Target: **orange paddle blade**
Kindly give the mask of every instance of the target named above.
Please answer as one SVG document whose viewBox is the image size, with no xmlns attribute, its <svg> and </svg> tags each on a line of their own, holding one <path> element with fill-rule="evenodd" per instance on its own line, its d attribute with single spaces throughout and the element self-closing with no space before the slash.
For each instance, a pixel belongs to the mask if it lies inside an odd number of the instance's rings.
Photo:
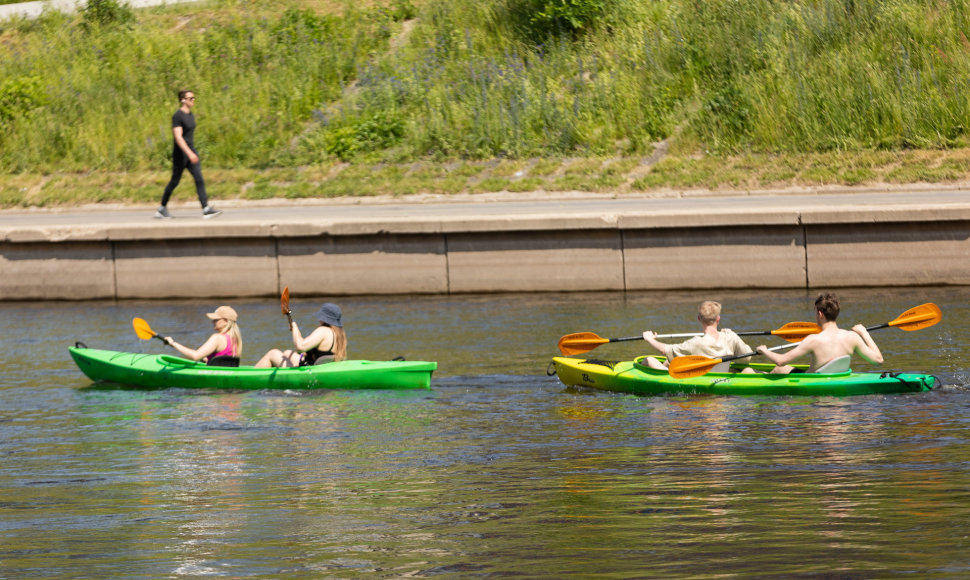
<svg viewBox="0 0 970 580">
<path fill-rule="evenodd" d="M 281 296 L 281 313 L 287 316 L 290 312 L 289 304 L 290 298 L 289 291 L 288 286 L 283 289 Z"/>
<path fill-rule="evenodd" d="M 609 342 L 609 339 L 603 338 L 592 332 L 580 332 L 566 335 L 561 338 L 558 343 L 558 347 L 561 353 L 566 356 L 588 352 L 596 347 Z"/>
<path fill-rule="evenodd" d="M 674 378 L 680 379 L 705 375 L 715 366 L 724 360 L 719 358 L 715 359 L 699 355 L 675 357 L 669 364 L 669 375 Z"/>
<path fill-rule="evenodd" d="M 940 308 L 933 303 L 926 303 L 908 310 L 892 321 L 887 325 L 897 327 L 905 331 L 913 331 L 930 327 L 938 323 L 942 318 L 942 314 Z"/>
<path fill-rule="evenodd" d="M 813 322 L 790 322 L 776 330 L 771 331 L 771 334 L 790 342 L 799 342 L 809 335 L 821 332 L 821 327 L 817 324 Z"/>
<path fill-rule="evenodd" d="M 134 317 L 132 321 L 133 328 L 138 338 L 145 340 L 149 340 L 157 335 L 143 318 Z"/>
</svg>

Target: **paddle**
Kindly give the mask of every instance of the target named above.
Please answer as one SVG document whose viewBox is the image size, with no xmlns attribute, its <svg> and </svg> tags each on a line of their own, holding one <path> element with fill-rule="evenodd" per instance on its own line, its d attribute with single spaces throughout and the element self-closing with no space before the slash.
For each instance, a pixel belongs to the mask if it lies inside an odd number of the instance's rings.
<svg viewBox="0 0 970 580">
<path fill-rule="evenodd" d="M 926 303 L 915 307 L 911 308 L 892 321 L 868 327 L 868 331 L 889 327 L 897 327 L 905 331 L 914 331 L 930 327 L 938 323 L 942 318 L 942 313 L 940 308 L 934 303 Z"/>
<path fill-rule="evenodd" d="M 867 327 L 867 332 L 888 327 L 896 327 L 906 331 L 913 331 L 933 326 L 941 320 L 942 314 L 938 306 L 932 303 L 927 303 L 908 310 L 893 320 L 889 322 Z M 677 357 L 670 362 L 669 369 L 670 376 L 674 378 L 686 378 L 700 376 L 708 373 L 713 367 L 722 362 L 745 358 L 759 354 L 756 352 L 716 359 L 697 355 Z M 795 346 L 791 344 L 782 347 Z M 780 347 L 776 347 L 768 350 L 774 350 Z"/>
<path fill-rule="evenodd" d="M 581 332 L 565 335 L 559 340 L 558 345 L 560 352 L 565 355 L 583 354 L 605 343 L 639 340 L 643 339 L 642 335 L 622 338 L 602 338 L 592 332 Z M 789 322 L 777 330 L 737 332 L 738 336 L 775 335 L 789 342 L 800 342 L 807 335 L 817 333 L 821 330 L 819 326 L 812 322 Z M 675 338 L 701 336 L 700 332 L 658 335 L 657 338 Z"/>
<path fill-rule="evenodd" d="M 157 338 L 163 342 L 167 343 L 164 338 L 153 331 L 147 322 L 141 318 L 136 317 L 131 321 L 135 332 L 138 337 L 143 340 L 149 340 L 152 338 Z"/>
<path fill-rule="evenodd" d="M 289 327 L 292 329 L 293 322 L 292 318 L 292 314 L 289 307 L 289 293 L 288 286 L 283 289 L 281 296 L 281 311 L 287 318 Z"/>
<path fill-rule="evenodd" d="M 700 355 L 692 355 L 676 357 L 670 362 L 668 370 L 671 377 L 676 378 L 687 378 L 706 375 L 715 366 L 720 363 L 754 356 L 759 354 L 758 351 L 744 354 L 714 359 Z M 794 347 L 797 344 L 791 343 L 770 348 L 771 351 Z"/>
</svg>

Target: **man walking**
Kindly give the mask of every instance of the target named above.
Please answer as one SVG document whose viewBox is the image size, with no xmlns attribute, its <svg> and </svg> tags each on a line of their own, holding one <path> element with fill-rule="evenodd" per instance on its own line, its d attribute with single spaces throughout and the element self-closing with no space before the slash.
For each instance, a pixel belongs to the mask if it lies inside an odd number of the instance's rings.
<svg viewBox="0 0 970 580">
<path fill-rule="evenodd" d="M 167 219 L 172 217 L 167 208 L 167 204 L 174 190 L 178 185 L 185 169 L 189 170 L 194 179 L 197 194 L 203 209 L 203 218 L 215 217 L 223 213 L 209 205 L 205 189 L 200 160 L 194 145 L 194 133 L 196 126 L 196 122 L 192 109 L 195 104 L 196 97 L 193 91 L 183 90 L 178 93 L 180 106 L 172 118 L 172 129 L 174 142 L 172 159 L 173 163 L 172 176 L 164 191 L 160 206 L 153 217 L 160 219 Z"/>
</svg>

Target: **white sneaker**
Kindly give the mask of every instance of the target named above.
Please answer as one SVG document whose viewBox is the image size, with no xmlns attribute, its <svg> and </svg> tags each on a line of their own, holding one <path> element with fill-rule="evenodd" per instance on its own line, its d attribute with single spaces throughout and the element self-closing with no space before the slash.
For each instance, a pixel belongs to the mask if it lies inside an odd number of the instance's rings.
<svg viewBox="0 0 970 580">
<path fill-rule="evenodd" d="M 203 210 L 203 218 L 206 219 L 216 217 L 222 214 L 222 210 L 217 210 L 211 206 L 206 206 Z"/>
<path fill-rule="evenodd" d="M 173 216 L 171 215 L 165 206 L 160 206 L 155 213 L 154 216 L 155 219 L 172 219 Z"/>
</svg>

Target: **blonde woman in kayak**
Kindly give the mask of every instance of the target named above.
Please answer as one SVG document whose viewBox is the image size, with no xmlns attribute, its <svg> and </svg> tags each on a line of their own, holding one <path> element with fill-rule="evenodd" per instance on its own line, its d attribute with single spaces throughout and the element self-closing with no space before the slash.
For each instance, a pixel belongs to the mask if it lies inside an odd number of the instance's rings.
<svg viewBox="0 0 970 580">
<path fill-rule="evenodd" d="M 229 306 L 220 306 L 213 312 L 205 314 L 212 322 L 215 332 L 197 349 L 192 349 L 181 344 L 170 337 L 164 337 L 165 343 L 172 347 L 183 356 L 195 361 L 204 360 L 211 365 L 218 364 L 222 366 L 238 366 L 238 360 L 241 355 L 243 346 L 241 332 L 237 322 L 237 312 Z"/>
<path fill-rule="evenodd" d="M 781 354 L 770 351 L 763 344 L 756 349 L 777 366 L 771 372 L 777 374 L 786 374 L 799 371 L 786 364 L 808 353 L 812 361 L 806 372 L 816 372 L 819 368 L 840 357 L 858 354 L 872 364 L 881 364 L 884 360 L 880 350 L 865 327 L 860 324 L 853 326 L 851 331 L 838 328 L 836 321 L 840 312 L 840 301 L 835 293 L 825 293 L 818 296 L 815 302 L 815 313 L 817 322 L 822 329 L 819 333 L 806 336 L 799 344 L 786 353 Z"/>
<path fill-rule="evenodd" d="M 643 337 L 650 345 L 666 356 L 666 362 L 660 362 L 656 357 L 647 357 L 643 360 L 651 369 L 666 370 L 670 361 L 679 356 L 700 355 L 715 358 L 720 358 L 748 353 L 753 351 L 736 333 L 729 329 L 717 330 L 720 322 L 721 304 L 714 301 L 705 301 L 698 308 L 697 320 L 701 323 L 703 330 L 702 334 L 675 345 L 669 345 L 657 340 L 657 333 L 653 331 L 644 331 Z M 750 373 L 755 371 L 746 367 L 742 372 Z M 744 361 L 750 359 L 738 359 Z"/>
<path fill-rule="evenodd" d="M 312 366 L 318 364 L 345 360 L 347 352 L 347 340 L 342 324 L 342 314 L 338 305 L 326 302 L 315 315 L 320 325 L 304 338 L 296 323 L 292 321 L 290 327 L 294 348 L 286 350 L 274 349 L 267 352 L 254 366 L 261 368 Z"/>
</svg>

